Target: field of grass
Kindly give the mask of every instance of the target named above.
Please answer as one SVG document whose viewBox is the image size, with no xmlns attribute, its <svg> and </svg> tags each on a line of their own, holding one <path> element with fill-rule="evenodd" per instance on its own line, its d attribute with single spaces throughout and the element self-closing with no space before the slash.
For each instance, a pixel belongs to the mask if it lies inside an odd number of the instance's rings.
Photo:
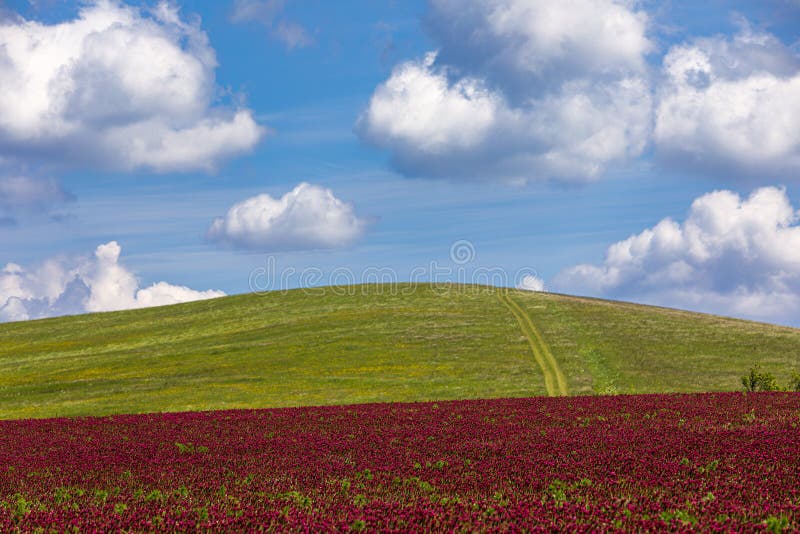
<svg viewBox="0 0 800 534">
<path fill-rule="evenodd" d="M 492 288 L 474 286 L 441 288 L 423 285 L 412 287 L 363 286 L 236 296 L 173 306 L 0 325 L 0 419 L 18 418 L 378 402 L 510 397 L 563 394 L 725 391 L 740 388 L 739 377 L 756 361 L 783 381 L 800 366 L 800 330 L 657 308 L 547 294 L 510 291 L 507 296 Z"/>
<path fill-rule="evenodd" d="M 523 303 L 529 315 L 538 328 L 569 379 L 571 393 L 589 394 L 699 392 L 741 390 L 740 378 L 756 363 L 776 377 L 780 385 L 787 387 L 792 371 L 800 371 L 800 330 L 786 327 L 656 307 L 543 293 L 519 292 L 516 301 Z"/>
</svg>

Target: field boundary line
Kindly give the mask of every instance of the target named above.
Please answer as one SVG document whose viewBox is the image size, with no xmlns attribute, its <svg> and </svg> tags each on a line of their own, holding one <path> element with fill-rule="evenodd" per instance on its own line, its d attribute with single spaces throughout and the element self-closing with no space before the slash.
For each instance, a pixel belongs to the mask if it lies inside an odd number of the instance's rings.
<svg viewBox="0 0 800 534">
<path fill-rule="evenodd" d="M 551 387 L 546 387 L 550 396 L 569 396 L 567 380 L 558 363 L 529 315 L 511 296 L 508 290 L 503 290 L 501 294 L 506 305 L 512 312 L 519 322 L 524 334 L 528 337 L 531 348 L 537 357 L 537 361 L 544 361 L 547 371 L 545 376 L 549 375 Z M 556 384 L 552 384 L 554 380 Z"/>
</svg>

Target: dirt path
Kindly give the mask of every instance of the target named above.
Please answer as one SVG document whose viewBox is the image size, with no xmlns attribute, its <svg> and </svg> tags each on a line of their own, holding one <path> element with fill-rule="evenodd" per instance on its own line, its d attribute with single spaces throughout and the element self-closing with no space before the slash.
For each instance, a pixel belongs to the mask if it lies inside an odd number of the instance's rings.
<svg viewBox="0 0 800 534">
<path fill-rule="evenodd" d="M 566 378 L 536 327 L 525 310 L 512 298 L 507 290 L 500 290 L 497 294 L 500 301 L 511 311 L 528 341 L 536 361 L 543 373 L 546 391 L 549 396 L 565 396 L 569 395 Z"/>
</svg>

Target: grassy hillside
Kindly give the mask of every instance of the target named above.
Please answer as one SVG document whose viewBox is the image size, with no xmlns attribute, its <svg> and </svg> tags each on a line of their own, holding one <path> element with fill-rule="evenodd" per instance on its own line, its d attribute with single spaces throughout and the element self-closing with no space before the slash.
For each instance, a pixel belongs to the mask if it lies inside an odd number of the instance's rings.
<svg viewBox="0 0 800 534">
<path fill-rule="evenodd" d="M 657 308 L 547 294 L 497 290 L 472 286 L 446 289 L 423 286 L 392 292 L 380 285 L 239 296 L 173 306 L 0 325 L 0 418 L 12 418 L 210 409 L 571 394 L 738 390 L 740 376 L 756 361 L 783 380 L 800 365 L 800 330 Z"/>
</svg>

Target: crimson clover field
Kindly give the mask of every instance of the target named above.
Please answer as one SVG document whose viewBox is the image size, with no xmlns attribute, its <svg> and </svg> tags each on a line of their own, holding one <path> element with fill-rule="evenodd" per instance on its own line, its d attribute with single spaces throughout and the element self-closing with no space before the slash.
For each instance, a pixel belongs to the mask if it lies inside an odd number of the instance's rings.
<svg viewBox="0 0 800 534">
<path fill-rule="evenodd" d="M 0 422 L 0 531 L 76 531 L 341 530 L 391 531 L 426 530 L 486 531 L 501 530 L 549 531 L 644 530 L 780 531 L 800 529 L 800 393 L 721 393 L 459 401 L 184 413 Z"/>
<path fill-rule="evenodd" d="M 373 286 L 235 296 L 179 305 L 0 325 L 0 532 L 427 531 L 800 531 L 800 393 L 738 393 L 742 376 L 756 363 L 783 388 L 798 369 L 800 330 L 674 310 L 561 295 L 503 290 L 486 286 Z"/>
</svg>

